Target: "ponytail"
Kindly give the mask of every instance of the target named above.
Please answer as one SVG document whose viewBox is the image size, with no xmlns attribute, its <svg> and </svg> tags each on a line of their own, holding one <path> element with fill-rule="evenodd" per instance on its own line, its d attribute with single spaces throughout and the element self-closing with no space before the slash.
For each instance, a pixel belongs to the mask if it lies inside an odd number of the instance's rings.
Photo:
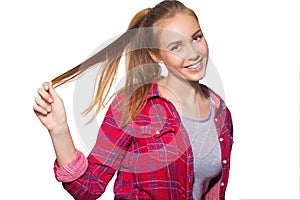
<svg viewBox="0 0 300 200">
<path fill-rule="evenodd" d="M 153 44 L 149 44 L 149 40 L 152 40 L 151 35 L 152 30 L 146 28 L 145 23 L 151 9 L 147 8 L 137 13 L 133 18 L 128 26 L 128 30 L 133 30 L 134 40 L 131 41 L 128 47 L 128 51 L 126 54 L 126 81 L 124 89 L 124 99 L 122 109 L 122 118 L 121 127 L 123 127 L 129 122 L 136 117 L 137 114 L 142 110 L 146 103 L 149 92 L 154 78 L 160 76 L 161 72 L 161 68 L 151 57 L 149 53 L 149 47 L 153 46 Z"/>
<path fill-rule="evenodd" d="M 128 26 L 127 30 L 135 29 L 136 28 L 140 28 L 143 23 L 144 20 L 146 16 L 150 10 L 150 8 L 145 8 L 147 9 L 144 9 L 138 12 L 132 19 L 129 25 Z"/>
<path fill-rule="evenodd" d="M 136 14 L 131 21 L 126 32 L 113 42 L 77 66 L 52 80 L 53 86 L 56 87 L 64 83 L 77 79 L 87 70 L 97 63 L 102 63 L 102 67 L 100 69 L 100 75 L 98 84 L 95 88 L 96 92 L 93 100 L 89 107 L 82 113 L 86 115 L 96 106 L 96 111 L 90 122 L 94 119 L 101 109 L 108 102 L 111 97 L 108 96 L 116 76 L 120 61 L 123 53 L 126 55 L 126 82 L 124 88 L 117 92 L 124 92 L 124 99 L 122 107 L 122 120 L 121 127 L 125 126 L 131 119 L 134 119 L 144 106 L 146 102 L 146 98 L 152 85 L 152 82 L 155 77 L 159 78 L 161 73 L 161 68 L 151 57 L 148 51 L 152 47 L 157 47 L 151 29 L 144 29 L 147 27 L 152 27 L 156 22 L 173 17 L 176 13 L 181 12 L 187 13 L 197 18 L 194 12 L 178 1 L 165 0 L 152 8 L 148 8 L 141 11 Z"/>
<path fill-rule="evenodd" d="M 102 67 L 100 68 L 99 79 L 98 85 L 95 88 L 96 92 L 92 102 L 88 107 L 83 113 L 85 115 L 92 111 L 95 106 L 96 108 L 95 113 L 88 123 L 95 119 L 96 115 L 97 115 L 103 106 L 105 106 L 111 97 L 108 96 L 116 76 L 122 54 L 125 52 L 126 56 L 126 70 L 127 72 L 133 68 L 133 67 L 145 64 L 145 62 L 136 62 L 141 57 L 135 57 L 145 53 L 145 50 L 135 50 L 131 51 L 130 50 L 135 48 L 132 45 L 133 40 L 140 31 L 131 31 L 129 30 L 137 29 L 141 27 L 145 18 L 145 17 L 149 10 L 149 8 L 141 11 L 136 14 L 131 21 L 126 32 L 113 42 L 106 47 L 101 50 L 97 53 L 75 67 L 55 78 L 52 81 L 54 87 L 57 87 L 67 82 L 75 80 L 85 73 L 87 70 L 92 68 L 96 63 L 102 63 Z M 133 75 L 137 73 L 135 73 L 125 77 L 126 79 L 124 107 L 131 105 L 132 109 L 130 109 L 132 114 L 131 115 L 133 118 L 135 112 L 138 110 L 139 106 L 133 105 L 132 102 L 134 99 L 137 102 L 141 103 L 141 101 L 135 98 L 141 99 L 140 94 L 137 96 L 138 92 L 134 92 L 133 98 L 128 98 L 126 94 L 131 93 L 132 95 L 131 89 L 126 88 L 126 86 L 131 86 L 132 80 L 138 78 Z M 121 124 L 125 125 L 129 120 L 129 115 L 124 114 L 124 123 Z M 139 75 L 142 79 L 145 74 L 144 73 Z M 127 48 L 130 52 L 126 52 Z M 146 91 L 142 93 L 144 95 Z"/>
</svg>

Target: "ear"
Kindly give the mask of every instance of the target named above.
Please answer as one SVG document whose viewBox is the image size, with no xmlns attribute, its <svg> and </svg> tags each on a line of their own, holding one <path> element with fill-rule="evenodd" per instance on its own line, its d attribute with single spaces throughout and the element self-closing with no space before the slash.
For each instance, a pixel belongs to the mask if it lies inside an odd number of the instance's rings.
<svg viewBox="0 0 300 200">
<path fill-rule="evenodd" d="M 152 49 L 148 49 L 148 51 L 152 59 L 157 63 L 163 63 L 163 62 L 160 56 L 158 51 Z"/>
</svg>

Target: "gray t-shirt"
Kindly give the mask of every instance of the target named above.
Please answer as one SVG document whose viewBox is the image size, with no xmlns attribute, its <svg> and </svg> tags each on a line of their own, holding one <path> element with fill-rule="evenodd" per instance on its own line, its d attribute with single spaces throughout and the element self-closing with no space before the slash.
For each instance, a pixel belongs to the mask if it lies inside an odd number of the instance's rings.
<svg viewBox="0 0 300 200">
<path fill-rule="evenodd" d="M 217 176 L 221 171 L 221 152 L 215 125 L 214 122 L 213 104 L 214 104 L 212 100 L 210 100 L 210 110 L 209 114 L 207 118 L 203 120 L 198 120 L 192 119 L 182 116 L 181 117 L 183 125 L 187 131 L 190 139 L 194 157 L 194 172 L 193 195 L 193 200 L 200 200 L 203 193 L 205 193 L 208 188 L 209 183 L 211 179 Z"/>
</svg>

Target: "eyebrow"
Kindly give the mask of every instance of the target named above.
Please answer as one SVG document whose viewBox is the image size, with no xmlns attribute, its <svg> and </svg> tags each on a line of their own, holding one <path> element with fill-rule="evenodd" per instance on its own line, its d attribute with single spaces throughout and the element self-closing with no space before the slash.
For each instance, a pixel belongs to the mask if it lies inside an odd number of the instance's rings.
<svg viewBox="0 0 300 200">
<path fill-rule="evenodd" d="M 197 35 L 198 33 L 203 32 L 201 31 L 203 30 L 199 29 L 190 37 L 193 37 Z"/>
<path fill-rule="evenodd" d="M 179 40 L 177 41 L 171 42 L 168 46 L 167 44 L 167 48 L 168 48 L 173 45 L 176 44 L 178 44 L 182 42 L 183 41 Z M 192 38 L 198 34 L 199 33 L 203 31 L 200 29 L 198 29 L 198 30 L 194 32 L 191 36 L 191 38 Z"/>
</svg>

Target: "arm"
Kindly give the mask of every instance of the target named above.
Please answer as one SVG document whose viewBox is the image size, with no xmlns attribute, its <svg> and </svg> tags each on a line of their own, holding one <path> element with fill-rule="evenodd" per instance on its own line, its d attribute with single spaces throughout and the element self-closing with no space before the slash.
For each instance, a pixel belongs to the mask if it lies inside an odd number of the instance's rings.
<svg viewBox="0 0 300 200">
<path fill-rule="evenodd" d="M 115 173 L 115 169 L 112 168 L 101 164 L 94 158 L 94 157 L 90 156 L 87 159 L 88 163 L 88 167 L 83 174 L 83 175 L 76 179 L 72 181 L 67 182 L 63 182 L 62 184 L 65 190 L 75 198 L 73 199 L 84 200 L 93 200 L 98 198 L 103 194 L 108 183 L 111 179 Z M 57 167 L 56 165 L 54 169 L 55 170 L 55 174 L 57 177 Z"/>
<path fill-rule="evenodd" d="M 72 180 L 68 181 L 62 181 L 65 189 L 76 199 L 95 199 L 103 194 L 108 183 L 111 179 L 115 172 L 119 167 L 131 143 L 132 137 L 128 134 L 124 132 L 120 129 L 118 125 L 120 121 L 120 109 L 116 105 L 116 98 L 109 108 L 100 127 L 96 143 L 93 149 L 87 159 L 88 163 L 87 169 L 83 173 L 82 175 Z M 58 169 L 56 165 L 55 167 L 56 177 L 59 178 Z M 69 168 L 70 169 L 74 168 L 71 165 Z M 79 164 L 78 167 L 83 166 Z"/>
<path fill-rule="evenodd" d="M 41 122 L 47 129 L 49 131 L 52 142 L 55 152 L 59 166 L 62 166 L 72 161 L 75 157 L 76 152 L 72 138 L 69 129 L 67 122 L 66 114 L 63 102 L 62 100 L 54 90 L 51 82 L 45 82 L 38 90 L 39 98 L 38 96 L 35 100 L 36 103 L 33 108 L 38 118 Z"/>
<path fill-rule="evenodd" d="M 94 186 L 87 190 L 85 186 L 87 183 L 91 185 L 96 183 L 96 179 L 97 173 L 101 172 L 105 175 L 115 173 L 110 169 L 92 163 L 87 171 L 87 160 L 82 153 L 76 150 L 68 127 L 65 109 L 62 100 L 54 90 L 51 83 L 45 82 L 38 90 L 39 97 L 35 98 L 36 103 L 33 108 L 38 118 L 47 129 L 49 132 L 56 155 L 55 170 L 57 177 L 61 181 L 63 180 L 69 183 L 63 183 L 64 187 L 77 199 L 96 199 L 96 195 L 87 195 L 86 192 L 92 189 L 94 189 L 100 192 L 103 191 Z M 78 176 L 83 174 L 85 172 L 85 178 L 79 179 Z M 81 163 L 86 163 L 85 168 L 80 168 Z M 101 187 L 101 181 L 99 181 L 99 187 Z M 77 179 L 77 182 L 72 180 Z M 69 181 L 73 181 L 73 184 Z"/>
<path fill-rule="evenodd" d="M 111 111 L 117 106 L 110 106 L 109 111 L 108 111 L 99 131 L 97 142 L 92 152 L 86 160 L 82 153 L 75 149 L 71 135 L 67 124 L 66 115 L 63 103 L 52 87 L 51 83 L 44 83 L 42 88 L 39 88 L 38 93 L 40 97 L 36 99 L 36 105 L 34 105 L 34 110 L 37 116 L 42 123 L 49 131 L 57 159 L 56 160 L 54 169 L 56 177 L 59 181 L 62 181 L 65 189 L 76 199 L 96 199 L 103 193 L 108 183 L 111 179 L 122 160 L 130 143 L 130 136 L 122 132 L 117 123 L 119 113 Z"/>
</svg>

